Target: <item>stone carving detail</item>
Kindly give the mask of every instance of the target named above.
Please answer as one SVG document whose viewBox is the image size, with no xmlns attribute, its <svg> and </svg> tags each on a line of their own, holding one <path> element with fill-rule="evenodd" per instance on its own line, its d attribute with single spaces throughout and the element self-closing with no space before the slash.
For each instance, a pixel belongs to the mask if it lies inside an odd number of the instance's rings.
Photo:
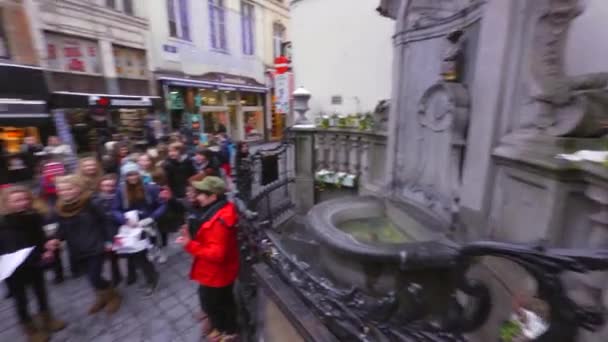
<svg viewBox="0 0 608 342">
<path fill-rule="evenodd" d="M 404 29 L 421 29 L 450 21 L 482 5 L 484 1 L 480 0 L 381 0 L 377 10 L 382 15 L 396 20 L 405 25 L 398 25 Z"/>
<path fill-rule="evenodd" d="M 536 25 L 531 60 L 531 71 L 534 82 L 532 96 L 535 106 L 536 126 L 550 135 L 559 136 L 582 137 L 595 137 L 606 133 L 606 128 L 599 124 L 599 120 L 605 117 L 605 107 L 608 103 L 608 93 L 606 89 L 608 82 L 608 73 L 604 72 L 575 76 L 566 75 L 564 67 L 564 52 L 568 30 L 571 23 L 582 11 L 579 4 L 579 0 L 547 0 L 546 10 L 542 13 Z"/>
<path fill-rule="evenodd" d="M 441 74 L 445 82 L 460 82 L 463 74 L 464 58 L 464 52 L 465 40 L 463 37 L 465 31 L 459 30 L 455 30 L 446 37 L 450 45 L 443 57 L 441 68 Z"/>
<path fill-rule="evenodd" d="M 386 99 L 378 102 L 374 110 L 374 130 L 381 131 L 388 131 L 388 124 L 390 108 L 390 100 Z"/>
<path fill-rule="evenodd" d="M 380 0 L 380 3 L 376 10 L 381 15 L 392 19 L 396 19 L 398 15 L 399 9 L 403 0 Z"/>
<path fill-rule="evenodd" d="M 415 198 L 421 199 L 430 207 L 444 216 L 450 216 L 457 211 L 461 182 L 462 165 L 464 156 L 469 115 L 469 100 L 468 91 L 463 84 L 456 83 L 440 82 L 430 87 L 424 94 L 420 100 L 418 114 L 418 122 L 420 126 L 419 149 L 417 158 L 419 162 L 413 176 L 406 181 L 406 192 L 416 195 Z"/>
</svg>

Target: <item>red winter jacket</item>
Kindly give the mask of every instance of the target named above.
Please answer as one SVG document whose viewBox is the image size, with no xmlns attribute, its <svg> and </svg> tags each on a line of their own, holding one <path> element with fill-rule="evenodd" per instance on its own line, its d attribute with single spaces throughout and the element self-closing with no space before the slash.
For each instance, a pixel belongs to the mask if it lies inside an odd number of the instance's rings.
<svg viewBox="0 0 608 342">
<path fill-rule="evenodd" d="M 229 202 L 207 221 L 202 224 L 194 239 L 184 247 L 186 251 L 194 256 L 194 260 L 190 275 L 191 279 L 207 287 L 224 287 L 230 285 L 236 280 L 239 270 L 239 251 L 237 239 L 237 231 L 236 224 L 238 220 L 237 212 L 234 204 Z"/>
</svg>

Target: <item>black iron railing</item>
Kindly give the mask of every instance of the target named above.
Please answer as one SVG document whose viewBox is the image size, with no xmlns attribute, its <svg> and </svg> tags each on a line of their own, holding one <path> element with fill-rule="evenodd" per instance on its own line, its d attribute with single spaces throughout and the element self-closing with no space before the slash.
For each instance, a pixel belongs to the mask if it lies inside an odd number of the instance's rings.
<svg viewBox="0 0 608 342">
<path fill-rule="evenodd" d="M 250 178 L 254 180 L 254 194 L 246 207 L 240 198 L 240 207 L 249 209 L 242 212 L 240 227 L 241 250 L 243 258 L 243 275 L 240 280 L 242 306 L 247 310 L 243 312 L 249 336 L 255 336 L 253 318 L 256 289 L 256 282 L 252 275 L 252 265 L 263 261 L 300 295 L 301 299 L 324 323 L 339 340 L 350 341 L 411 341 L 454 342 L 467 341 L 466 335 L 486 325 L 492 306 L 492 297 L 489 285 L 477 279 L 470 278 L 470 269 L 479 263 L 480 257 L 498 257 L 515 263 L 527 271 L 537 284 L 537 295 L 548 307 L 548 329 L 534 341 L 550 342 L 575 341 L 581 329 L 594 331 L 603 325 L 605 313 L 601 307 L 584 307 L 576 303 L 568 297 L 562 277 L 565 272 L 584 273 L 608 270 L 608 249 L 593 249 L 581 250 L 544 248 L 540 246 L 490 242 L 474 242 L 460 247 L 454 257 L 454 266 L 450 272 L 457 285 L 453 290 L 452 300 L 443 316 L 431 321 L 418 315 L 405 315 L 399 311 L 398 297 L 405 293 L 411 300 L 413 305 L 422 311 L 430 305 L 421 294 L 420 284 L 412 284 L 398 293 L 388 293 L 382 298 L 372 297 L 356 288 L 340 288 L 327 279 L 315 275 L 310 266 L 285 252 L 276 240 L 275 228 L 294 214 L 288 210 L 294 207 L 289 186 L 293 179 L 289 164 L 291 141 L 287 140 L 272 150 L 259 151 L 252 156 L 252 164 L 268 155 L 274 155 L 283 164 L 278 177 L 271 182 L 262 185 L 260 174 Z M 458 299 L 457 292 L 469 298 L 464 306 Z M 253 172 L 262 173 L 262 168 L 256 167 Z"/>
</svg>

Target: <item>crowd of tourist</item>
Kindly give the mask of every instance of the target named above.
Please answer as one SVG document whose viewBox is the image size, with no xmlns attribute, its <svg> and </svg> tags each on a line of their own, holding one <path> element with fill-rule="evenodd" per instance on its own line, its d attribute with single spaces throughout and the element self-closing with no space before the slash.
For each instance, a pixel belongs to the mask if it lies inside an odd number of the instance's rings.
<svg viewBox="0 0 608 342">
<path fill-rule="evenodd" d="M 70 166 L 69 158 L 74 158 L 70 147 L 53 136 L 46 147 L 40 146 L 32 136 L 25 139 L 23 149 L 28 165 L 37 170 L 30 185 L 4 184 L 0 203 L 0 256 L 31 247 L 35 248 L 7 280 L 7 297 L 12 299 L 25 334 L 31 342 L 48 341 L 53 333 L 65 328 L 67 324 L 54 316 L 49 304 L 44 272 L 53 271 L 55 284 L 62 284 L 67 267 L 73 276 L 86 278 L 95 299 L 87 312 L 92 315 L 104 311 L 112 315 L 120 309 L 122 300 L 119 285 L 133 286 L 142 275 L 143 296 L 153 296 L 163 275 L 158 272 L 157 265 L 167 262 L 166 248 L 171 233 L 179 233 L 175 242 L 194 258 L 190 278 L 199 284 L 202 330 L 210 341 L 237 341 L 237 316 L 233 288 L 239 269 L 239 249 L 237 239 L 237 210 L 227 194 L 237 188 L 231 176 L 233 165 L 241 172 L 249 172 L 247 143 L 234 144 L 224 133 L 218 133 L 213 146 L 200 147 L 181 134 L 174 134 L 168 141 L 136 150 L 118 135 L 98 150 L 98 155 L 80 157 L 75 168 Z M 32 288 L 38 304 L 38 315 L 32 316 L 28 311 L 26 291 Z M 252 190 L 239 182 L 238 189 L 247 199 Z M 111 278 L 106 280 L 103 273 L 105 263 L 110 264 Z M 126 277 L 122 274 L 120 263 L 126 262 Z"/>
</svg>

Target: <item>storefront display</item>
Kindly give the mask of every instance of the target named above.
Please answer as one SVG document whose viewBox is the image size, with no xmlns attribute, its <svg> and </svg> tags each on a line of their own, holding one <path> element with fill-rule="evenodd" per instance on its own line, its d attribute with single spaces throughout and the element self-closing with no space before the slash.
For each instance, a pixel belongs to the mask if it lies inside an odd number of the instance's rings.
<svg viewBox="0 0 608 342">
<path fill-rule="evenodd" d="M 47 103 L 41 100 L 47 98 L 48 93 L 43 70 L 37 67 L 4 63 L 0 64 L 0 79 L 7 82 L 0 82 L 0 184 L 12 183 L 30 180 L 36 173 L 36 160 L 30 158 L 22 152 L 22 146 L 26 137 L 33 137 L 36 143 L 44 143 L 50 135 L 55 135 L 55 128 L 48 110 Z"/>
<path fill-rule="evenodd" d="M 138 144 L 144 144 L 146 139 L 145 134 L 145 129 L 147 110 L 145 109 L 119 109 L 118 112 L 120 116 L 119 131 L 120 134 L 129 139 L 129 140 Z"/>
<path fill-rule="evenodd" d="M 134 145 L 146 145 L 146 118 L 149 113 L 160 107 L 160 97 L 145 97 L 114 95 L 90 94 L 80 94 L 65 92 L 55 92 L 52 97 L 52 107 L 64 114 L 75 149 L 80 154 L 85 153 L 100 152 L 101 148 L 110 138 L 113 133 L 120 133 Z"/>
<path fill-rule="evenodd" d="M 194 112 L 201 116 L 199 127 L 201 133 L 211 135 L 223 132 L 227 133 L 233 140 L 240 140 L 255 141 L 265 139 L 265 112 L 264 97 L 268 90 L 267 88 L 253 79 L 249 78 L 218 73 L 210 73 L 197 78 L 185 79 L 165 76 L 157 77 L 163 86 L 171 111 L 172 127 L 176 127 L 176 121 L 183 117 L 185 112 Z"/>
</svg>

